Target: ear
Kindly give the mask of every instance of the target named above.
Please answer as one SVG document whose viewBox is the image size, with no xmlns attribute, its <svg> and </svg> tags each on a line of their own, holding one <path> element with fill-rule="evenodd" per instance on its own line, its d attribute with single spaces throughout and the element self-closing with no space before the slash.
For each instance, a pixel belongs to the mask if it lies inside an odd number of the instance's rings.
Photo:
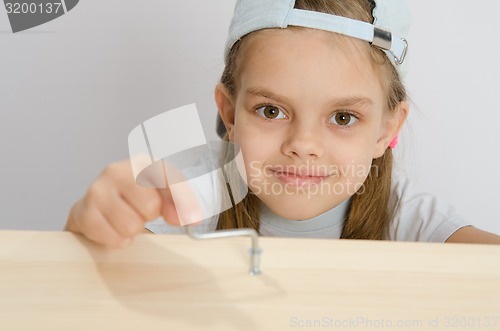
<svg viewBox="0 0 500 331">
<path fill-rule="evenodd" d="M 215 89 L 215 99 L 219 114 L 226 128 L 226 130 L 229 136 L 229 140 L 233 142 L 234 136 L 234 132 L 235 110 L 234 103 L 232 97 L 227 89 L 222 83 L 218 83 Z"/>
<path fill-rule="evenodd" d="M 407 101 L 402 101 L 396 108 L 393 112 L 384 116 L 381 132 L 376 144 L 375 151 L 373 158 L 378 158 L 382 156 L 385 152 L 391 142 L 394 138 L 400 131 L 402 127 L 405 122 L 409 112 L 409 105 Z"/>
</svg>

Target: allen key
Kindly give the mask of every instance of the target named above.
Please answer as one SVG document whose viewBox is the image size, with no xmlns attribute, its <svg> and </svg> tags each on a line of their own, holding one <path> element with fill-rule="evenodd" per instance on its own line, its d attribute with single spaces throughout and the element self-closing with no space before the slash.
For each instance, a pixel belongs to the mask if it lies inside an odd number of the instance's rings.
<svg viewBox="0 0 500 331">
<path fill-rule="evenodd" d="M 255 276 L 261 274 L 260 265 L 260 257 L 262 250 L 258 245 L 258 234 L 256 230 L 248 228 L 240 229 L 222 230 L 213 232 L 205 233 L 198 233 L 194 230 L 195 226 L 186 226 L 186 231 L 190 238 L 197 240 L 202 240 L 222 238 L 240 236 L 250 236 L 252 240 L 252 246 L 250 250 L 250 265 L 251 267 L 249 273 L 250 275 Z"/>
</svg>

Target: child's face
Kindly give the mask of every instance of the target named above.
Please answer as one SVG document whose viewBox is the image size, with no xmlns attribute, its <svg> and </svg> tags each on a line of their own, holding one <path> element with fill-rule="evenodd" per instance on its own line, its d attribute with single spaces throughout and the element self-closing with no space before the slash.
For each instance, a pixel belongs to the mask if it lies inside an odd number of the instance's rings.
<svg viewBox="0 0 500 331">
<path fill-rule="evenodd" d="M 350 197 L 359 189 L 369 173 L 372 160 L 382 155 L 404 119 L 397 117 L 386 110 L 386 92 L 381 84 L 381 76 L 373 68 L 367 52 L 348 44 L 339 43 L 339 39 L 329 32 L 307 29 L 274 29 L 253 33 L 242 45 L 237 82 L 237 92 L 233 100 L 220 85 L 216 92 L 217 102 L 232 141 L 242 148 L 250 189 L 276 214 L 289 219 L 307 219 L 318 215 L 338 205 Z"/>
</svg>

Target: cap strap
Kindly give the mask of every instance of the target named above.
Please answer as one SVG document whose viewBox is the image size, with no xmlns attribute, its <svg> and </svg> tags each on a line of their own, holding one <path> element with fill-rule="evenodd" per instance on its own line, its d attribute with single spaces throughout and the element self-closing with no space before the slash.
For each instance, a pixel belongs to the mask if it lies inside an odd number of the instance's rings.
<svg viewBox="0 0 500 331">
<path fill-rule="evenodd" d="M 286 25 L 291 25 L 324 30 L 341 34 L 370 42 L 375 46 L 383 50 L 391 52 L 394 57 L 396 64 L 401 65 L 404 61 L 408 45 L 406 40 L 395 35 L 388 31 L 375 26 L 369 23 L 340 16 L 320 12 L 297 9 L 292 9 L 289 14 L 286 21 Z"/>
</svg>

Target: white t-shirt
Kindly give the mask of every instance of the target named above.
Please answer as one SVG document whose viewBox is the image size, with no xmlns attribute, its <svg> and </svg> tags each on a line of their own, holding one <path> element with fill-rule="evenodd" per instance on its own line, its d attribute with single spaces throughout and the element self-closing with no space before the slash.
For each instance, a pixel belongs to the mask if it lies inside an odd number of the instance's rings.
<svg viewBox="0 0 500 331">
<path fill-rule="evenodd" d="M 391 224 L 388 240 L 432 242 L 445 242 L 451 235 L 462 227 L 472 225 L 456 213 L 452 206 L 430 194 L 417 191 L 406 177 L 396 174 L 393 178 L 391 199 L 395 206 L 394 218 Z M 262 203 L 260 215 L 260 227 L 259 231 L 262 236 L 308 238 L 322 238 L 339 239 L 343 228 L 344 222 L 349 210 L 349 200 L 322 214 L 307 220 L 287 220 L 275 214 Z M 146 228 L 154 233 L 163 234 L 185 234 L 184 228 L 170 226 L 161 218 L 146 224 Z M 217 225 L 218 215 L 203 221 L 199 226 L 198 231 L 203 232 L 215 231 Z"/>
</svg>

